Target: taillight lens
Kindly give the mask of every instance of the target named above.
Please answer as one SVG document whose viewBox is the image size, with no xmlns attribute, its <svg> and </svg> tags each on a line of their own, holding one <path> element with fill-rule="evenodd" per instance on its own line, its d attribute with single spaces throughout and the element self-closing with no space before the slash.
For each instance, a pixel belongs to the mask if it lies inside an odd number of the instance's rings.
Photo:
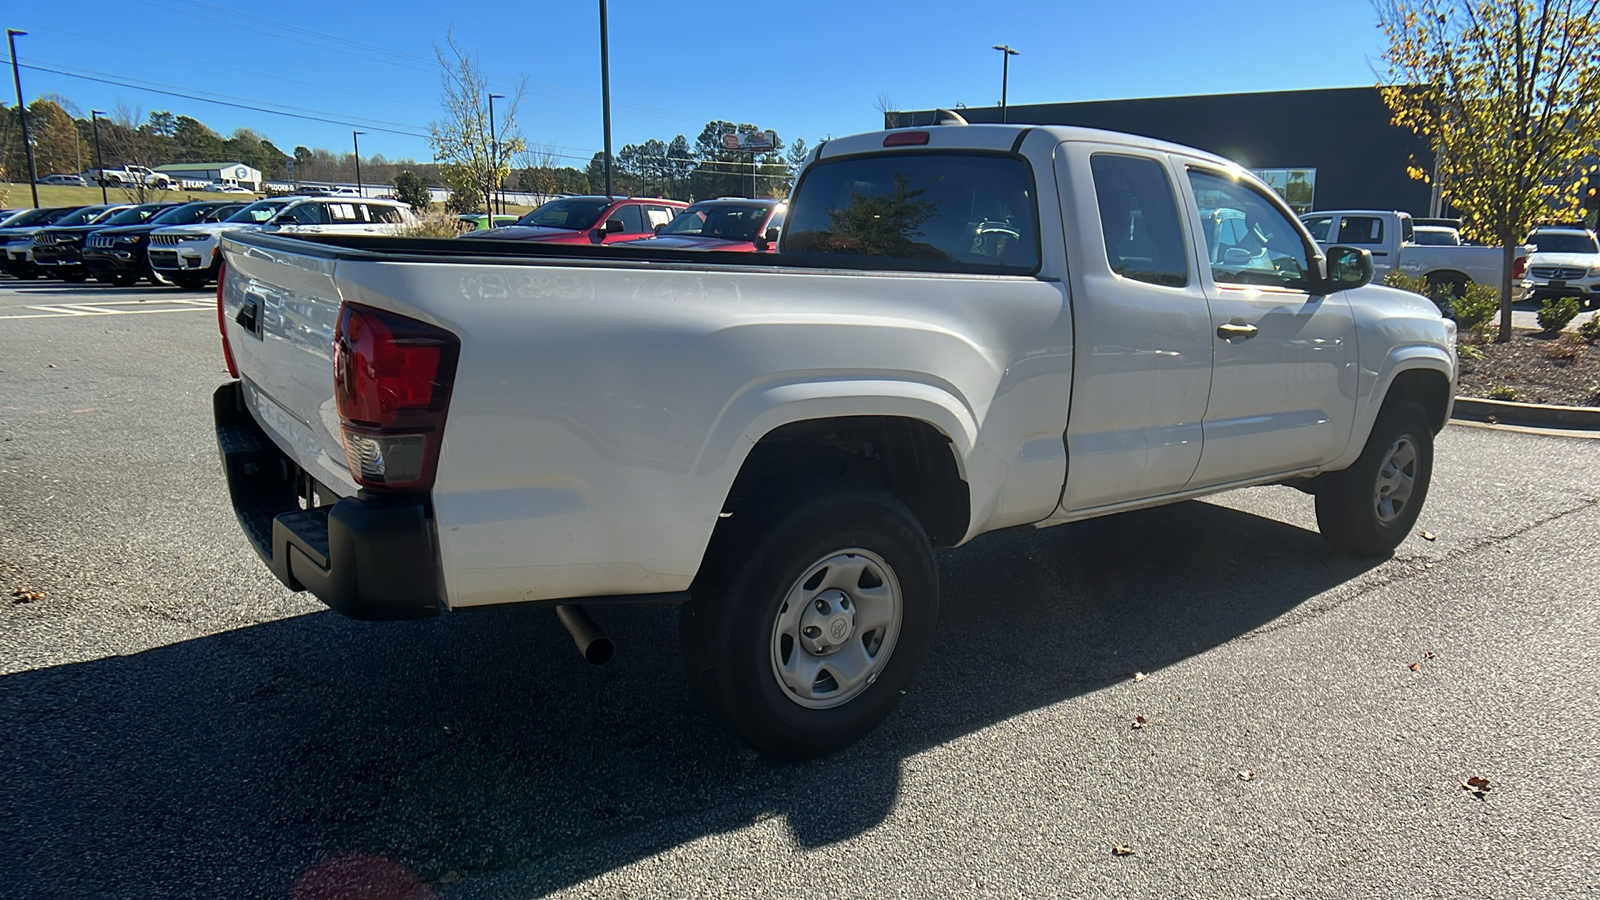
<svg viewBox="0 0 1600 900">
<path fill-rule="evenodd" d="M 1515 260 L 1512 274 L 1514 279 L 1520 279 L 1526 274 L 1528 261 L 1528 257 L 1519 257 Z"/>
<path fill-rule="evenodd" d="M 237 367 L 226 332 L 223 308 L 223 301 L 226 269 L 225 262 L 219 265 L 217 276 L 217 316 L 219 331 L 221 335 L 222 347 L 230 377 L 237 379 L 239 375 Z"/>
<path fill-rule="evenodd" d="M 459 340 L 448 331 L 410 318 L 348 302 L 342 306 L 335 336 L 333 355 L 336 397 L 349 472 L 361 486 L 375 490 L 428 490 L 433 483 L 459 350 Z"/>
</svg>

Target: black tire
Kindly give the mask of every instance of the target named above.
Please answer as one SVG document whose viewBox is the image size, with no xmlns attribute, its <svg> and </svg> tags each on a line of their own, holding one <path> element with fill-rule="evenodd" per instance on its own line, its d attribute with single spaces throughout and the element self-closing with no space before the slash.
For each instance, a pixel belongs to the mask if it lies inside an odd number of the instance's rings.
<svg viewBox="0 0 1600 900">
<path fill-rule="evenodd" d="M 59 275 L 60 279 L 64 282 L 72 284 L 84 283 L 89 279 L 90 273 L 86 271 L 69 271 Z"/>
<path fill-rule="evenodd" d="M 140 279 L 140 276 L 136 274 L 120 273 L 109 276 L 110 283 L 119 287 L 128 287 L 136 285 Z"/>
<path fill-rule="evenodd" d="M 1352 555 L 1373 557 L 1389 555 L 1412 530 L 1423 506 L 1431 480 L 1434 433 L 1427 413 L 1414 402 L 1400 402 L 1381 411 L 1360 457 L 1349 469 L 1320 476 L 1316 491 L 1316 512 L 1320 532 L 1331 545 Z M 1394 503 L 1394 493 L 1384 494 L 1384 482 L 1392 487 L 1398 481 L 1386 476 L 1389 462 L 1404 458 L 1403 442 L 1413 450 L 1410 465 L 1400 464 L 1395 467 L 1410 478 L 1409 492 L 1402 506 Z"/>
<path fill-rule="evenodd" d="M 680 615 L 680 637 L 687 680 L 732 732 L 759 752 L 787 759 L 811 758 L 845 748 L 876 727 L 892 712 L 920 668 L 933 638 L 939 602 L 937 576 L 931 545 L 920 523 L 901 502 L 880 490 L 839 485 L 824 490 L 792 495 L 794 502 L 769 501 L 721 520 L 701 572 Z M 786 602 L 796 591 L 808 597 L 796 610 L 822 609 L 824 576 L 816 567 L 839 558 L 885 565 L 889 580 L 857 578 L 862 598 L 879 587 L 899 588 L 899 624 L 877 632 L 849 630 L 836 650 L 840 658 L 868 659 L 870 650 L 855 656 L 855 640 L 867 647 L 877 633 L 878 651 L 887 653 L 863 684 L 833 698 L 811 699 L 812 704 L 838 704 L 814 709 L 780 681 L 777 660 L 784 658 L 780 617 L 795 618 Z M 803 653 L 795 637 L 789 637 L 788 654 Z M 825 685 L 832 675 L 821 676 L 810 686 Z M 809 590 L 799 579 L 811 573 Z"/>
<path fill-rule="evenodd" d="M 171 280 L 180 288 L 188 290 L 200 290 L 205 288 L 209 279 L 202 273 L 178 273 L 171 276 Z"/>
</svg>

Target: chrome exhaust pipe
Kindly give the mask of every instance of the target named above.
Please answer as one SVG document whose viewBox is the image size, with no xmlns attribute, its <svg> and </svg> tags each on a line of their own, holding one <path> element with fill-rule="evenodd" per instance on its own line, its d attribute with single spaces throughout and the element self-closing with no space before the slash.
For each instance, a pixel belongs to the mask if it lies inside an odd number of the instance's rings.
<svg viewBox="0 0 1600 900">
<path fill-rule="evenodd" d="M 606 664 L 614 656 L 615 644 L 582 605 L 557 604 L 555 609 L 557 617 L 571 636 L 577 649 L 586 661 L 597 666 Z"/>
</svg>

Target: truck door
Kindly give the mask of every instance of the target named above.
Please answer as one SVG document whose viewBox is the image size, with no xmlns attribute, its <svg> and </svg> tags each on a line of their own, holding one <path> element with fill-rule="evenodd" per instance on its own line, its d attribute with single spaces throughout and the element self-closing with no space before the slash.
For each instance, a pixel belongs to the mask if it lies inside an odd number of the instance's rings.
<svg viewBox="0 0 1600 900">
<path fill-rule="evenodd" d="M 1342 295 L 1314 295 L 1314 247 L 1275 197 L 1227 173 L 1192 164 L 1186 167 L 1186 201 L 1201 238 L 1196 248 L 1211 315 L 1207 337 L 1213 342 L 1215 361 L 1204 425 L 1204 449 L 1189 487 L 1199 488 L 1316 466 L 1333 460 L 1345 449 L 1354 415 L 1358 370 L 1353 314 Z"/>
<path fill-rule="evenodd" d="M 1176 492 L 1189 481 L 1200 459 L 1203 420 L 1212 377 L 1212 339 L 1207 299 L 1187 241 L 1178 191 L 1165 154 L 1118 146 L 1073 142 L 1060 145 L 1055 156 L 1066 239 L 1073 252 L 1068 259 L 1075 337 L 1073 385 L 1067 432 L 1068 477 L 1061 507 L 1070 512 Z"/>
<path fill-rule="evenodd" d="M 1394 217 L 1370 214 L 1349 214 L 1341 216 L 1332 231 L 1328 245 L 1356 246 L 1371 252 L 1376 280 L 1380 281 L 1398 262 L 1403 239 L 1409 239 L 1412 235 L 1395 233 L 1390 224 L 1409 225 L 1409 218 L 1396 221 Z"/>
</svg>

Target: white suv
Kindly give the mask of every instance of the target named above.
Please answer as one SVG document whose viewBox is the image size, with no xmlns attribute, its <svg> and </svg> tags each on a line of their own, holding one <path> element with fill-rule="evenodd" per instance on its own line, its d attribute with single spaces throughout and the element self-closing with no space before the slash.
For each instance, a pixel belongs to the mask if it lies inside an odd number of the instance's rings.
<svg viewBox="0 0 1600 900">
<path fill-rule="evenodd" d="M 1594 232 L 1580 227 L 1538 227 L 1533 230 L 1526 242 L 1536 247 L 1530 258 L 1526 277 L 1523 283 L 1525 297 L 1536 302 L 1555 297 L 1568 296 L 1577 297 L 1585 308 L 1600 304 L 1600 245 Z"/>
<path fill-rule="evenodd" d="M 152 269 L 181 287 L 198 290 L 214 280 L 217 272 L 219 236 L 226 231 L 261 229 L 284 233 L 356 233 L 393 234 L 414 221 L 409 205 L 395 201 L 372 199 L 355 200 L 336 197 L 281 197 L 254 202 L 222 222 L 170 227 L 152 232 L 148 256 Z"/>
</svg>

